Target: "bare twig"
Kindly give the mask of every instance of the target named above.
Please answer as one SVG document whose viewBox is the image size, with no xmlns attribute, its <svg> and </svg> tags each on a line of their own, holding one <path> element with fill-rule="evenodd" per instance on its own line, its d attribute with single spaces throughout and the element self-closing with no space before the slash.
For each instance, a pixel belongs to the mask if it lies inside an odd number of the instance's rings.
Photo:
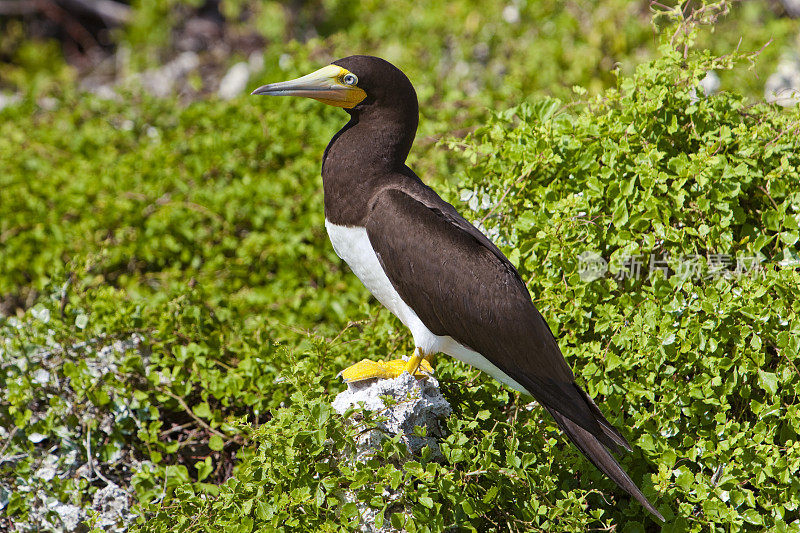
<svg viewBox="0 0 800 533">
<path fill-rule="evenodd" d="M 177 401 L 187 414 L 208 431 L 220 437 L 226 441 L 230 440 L 228 436 L 221 432 L 213 428 L 208 424 L 196 415 L 194 413 L 185 401 L 180 397 L 166 389 L 160 389 L 161 392 L 169 396 L 173 399 Z"/>
<path fill-rule="evenodd" d="M 190 427 L 193 423 L 188 421 L 187 423 L 180 425 L 175 426 L 167 430 L 164 430 L 159 434 L 160 438 L 164 438 L 169 435 L 173 433 L 181 431 Z"/>
<path fill-rule="evenodd" d="M 523 179 L 530 177 L 532 170 L 519 176 L 512 184 L 507 187 L 499 200 L 495 204 L 488 213 L 481 218 L 480 223 L 482 226 L 488 218 L 495 213 L 495 212 L 504 201 L 514 186 L 518 184 Z"/>
<path fill-rule="evenodd" d="M 12 441 L 17 432 L 18 432 L 19 428 L 15 426 L 10 433 L 5 443 L 1 449 L 0 447 L 0 457 L 2 457 L 4 453 Z"/>
<path fill-rule="evenodd" d="M 92 455 L 91 448 L 91 429 L 86 425 L 86 442 L 87 460 L 90 474 L 96 474 L 98 478 L 110 486 L 116 486 L 116 484 L 107 478 L 100 472 L 99 468 L 97 469 L 94 468 Z"/>
<path fill-rule="evenodd" d="M 768 198 L 777 211 L 781 211 L 779 207 L 768 191 L 764 186 L 760 185 L 757 188 L 761 190 Z"/>
</svg>

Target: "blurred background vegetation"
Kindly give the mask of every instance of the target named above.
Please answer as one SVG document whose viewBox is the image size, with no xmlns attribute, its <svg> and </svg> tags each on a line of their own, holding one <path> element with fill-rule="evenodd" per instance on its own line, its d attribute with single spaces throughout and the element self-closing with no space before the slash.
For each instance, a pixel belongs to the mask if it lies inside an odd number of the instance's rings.
<svg viewBox="0 0 800 533">
<path fill-rule="evenodd" d="M 83 519 L 98 530 L 126 529 L 137 514 L 140 528 L 202 530 L 203 524 L 224 523 L 230 530 L 355 527 L 358 513 L 336 491 L 366 486 L 361 472 L 339 472 L 333 487 L 305 495 L 322 471 L 292 475 L 309 486 L 280 487 L 263 464 L 292 431 L 313 436 L 321 420 L 329 442 L 346 447 L 349 430 L 326 415 L 325 407 L 342 387 L 335 374 L 355 359 L 408 352 L 410 340 L 400 324 L 377 305 L 333 253 L 323 228 L 320 158 L 326 143 L 346 118 L 341 111 L 298 99 L 257 99 L 246 96 L 256 86 L 301 75 L 343 56 L 360 53 L 382 56 L 406 71 L 418 91 L 423 117 L 409 165 L 471 219 L 480 219 L 502 237 L 505 252 L 559 236 L 531 231 L 548 223 L 524 217 L 524 198 L 534 198 L 544 213 L 573 208 L 570 188 L 547 194 L 547 183 L 515 190 L 535 143 L 571 143 L 563 130 L 504 137 L 521 123 L 547 119 L 549 113 L 517 110 L 517 105 L 549 102 L 583 126 L 587 146 L 613 120 L 628 127 L 614 142 L 647 134 L 649 126 L 613 114 L 625 105 L 645 113 L 646 105 L 616 98 L 637 83 L 678 83 L 653 72 L 690 66 L 716 72 L 708 87 L 736 97 L 710 115 L 708 131 L 752 118 L 747 110 L 763 101 L 771 78 L 782 88 L 800 84 L 798 23 L 795 3 L 764 0 L 740 2 L 584 0 L 432 1 L 327 0 L 282 2 L 246 0 L 0 0 L 0 391 L 0 530 L 76 530 Z M 440 528 L 651 531 L 655 525 L 598 475 L 575 475 L 591 467 L 570 449 L 538 409 L 517 419 L 523 401 L 466 366 L 442 360 L 436 370 L 455 409 L 450 447 L 467 457 L 492 457 L 493 445 L 509 464 L 453 462 L 453 473 L 484 469 L 492 473 L 435 487 L 423 468 L 409 477 L 408 517 L 445 501 Z M 761 489 L 745 485 L 754 472 L 744 467 L 721 489 L 684 442 L 651 426 L 637 428 L 634 440 L 647 454 L 626 459 L 635 479 L 668 494 L 668 530 L 798 530 L 796 461 L 762 481 L 788 493 L 757 503 Z M 584 368 L 609 340 L 642 300 L 627 300 L 600 333 L 588 333 L 586 319 L 559 310 L 619 302 L 619 286 L 592 296 L 563 293 L 545 282 L 533 292 L 555 330 L 564 328 L 568 362 Z M 796 229 L 790 216 L 797 175 L 786 172 L 780 190 L 753 208 L 730 243 L 747 235 L 769 257 L 796 257 Z M 796 413 L 794 387 L 796 344 L 775 340 L 790 355 L 779 367 L 741 369 L 784 413 L 747 413 L 754 419 Z M 751 116 L 764 127 L 751 138 L 791 167 L 797 132 L 793 109 L 759 108 Z M 787 288 L 775 299 L 787 307 L 779 325 L 764 317 L 764 344 L 796 325 L 795 293 Z M 795 458 L 796 418 L 792 424 L 771 423 L 758 434 L 780 433 L 769 453 Z M 622 413 L 625 391 L 595 382 L 588 373 L 582 377 L 623 418 L 643 419 L 635 406 Z M 321 459 L 311 436 L 284 454 L 288 471 Z M 637 342 L 617 337 L 619 382 L 631 376 Z M 557 280 L 573 258 L 523 268 L 527 276 Z M 673 197 L 654 210 L 630 192 L 626 212 L 669 212 Z M 675 398 L 662 390 L 649 417 L 668 417 Z M 628 245 L 595 234 L 588 247 L 611 253 Z M 474 421 L 486 408 L 509 416 L 499 427 Z M 487 214 L 485 207 L 511 190 L 520 201 Z M 627 287 L 628 292 L 667 303 L 670 295 Z M 243 492 L 273 508 L 240 507 Z M 738 188 L 709 210 L 741 201 Z M 595 207 L 619 223 L 618 204 Z M 665 46 L 679 55 L 672 63 L 651 63 L 664 57 Z M 511 461 L 524 435 L 525 463 Z M 686 110 L 691 99 L 680 95 L 668 104 Z M 403 505 L 377 501 L 389 517 Z M 691 238 L 675 242 L 683 251 L 699 248 Z M 678 212 L 664 223 L 682 229 L 684 220 Z M 708 57 L 737 57 L 716 69 Z M 684 146 L 702 144 L 703 126 Z M 562 166 L 554 174 L 565 184 L 572 175 Z M 740 337 L 757 353 L 763 340 Z M 749 309 L 729 319 L 742 328 Z M 375 480 L 368 496 L 380 499 L 381 485 Z M 657 368 L 647 368 L 641 383 L 651 383 Z M 782 291 L 796 279 L 771 282 Z M 781 215 L 761 215 L 773 203 Z M 683 339 L 683 354 L 699 341 Z M 762 195 L 757 180 L 747 194 Z"/>
</svg>

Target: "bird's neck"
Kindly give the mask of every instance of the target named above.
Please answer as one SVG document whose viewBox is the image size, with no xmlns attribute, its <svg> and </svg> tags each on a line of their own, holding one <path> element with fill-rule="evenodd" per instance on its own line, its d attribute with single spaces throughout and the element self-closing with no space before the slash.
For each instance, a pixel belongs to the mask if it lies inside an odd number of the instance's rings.
<svg viewBox="0 0 800 533">
<path fill-rule="evenodd" d="M 348 226 L 361 226 L 373 194 L 394 177 L 404 173 L 405 161 L 413 143 L 418 123 L 418 109 L 403 109 L 379 107 L 375 106 L 352 113 L 352 118 L 333 138 L 326 149 L 322 169 L 326 218 L 333 223 Z"/>
</svg>

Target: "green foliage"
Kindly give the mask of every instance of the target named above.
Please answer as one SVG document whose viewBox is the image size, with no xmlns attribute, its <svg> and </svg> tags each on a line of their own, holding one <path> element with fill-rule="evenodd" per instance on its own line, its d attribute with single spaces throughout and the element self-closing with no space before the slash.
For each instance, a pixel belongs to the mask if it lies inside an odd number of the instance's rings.
<svg viewBox="0 0 800 533">
<path fill-rule="evenodd" d="M 59 44 L 53 40 L 32 40 L 26 34 L 26 27 L 21 21 L 0 19 L 0 90 L 11 88 L 29 95 L 34 95 L 46 92 L 59 91 L 59 87 L 70 86 L 74 80 L 74 71 L 65 64 Z"/>
<path fill-rule="evenodd" d="M 323 323 L 336 332 L 345 324 L 346 309 L 364 297 L 355 279 L 345 276 L 324 235 L 318 159 L 336 120 L 333 113 L 306 102 L 292 101 L 298 120 L 287 121 L 274 114 L 270 124 L 256 119 L 262 112 L 251 99 L 232 104 L 200 103 L 181 110 L 168 101 L 101 102 L 85 97 L 46 112 L 30 102 L 3 110 L 0 246 L 0 293 L 11 311 L 29 299 L 40 302 L 18 319 L 0 319 L 0 425 L 16 432 L 2 435 L 6 455 L 26 457 L 1 465 L 14 493 L 5 511 L 23 522 L 40 489 L 78 506 L 90 502 L 96 486 L 86 487 L 86 479 L 65 475 L 92 456 L 108 475 L 130 476 L 129 467 L 139 464 L 133 486 L 147 502 L 191 475 L 213 483 L 224 479 L 243 438 L 239 431 L 226 426 L 228 418 L 248 413 L 260 420 L 285 400 L 286 386 L 274 382 L 289 363 L 277 355 L 276 343 L 290 339 L 297 349 L 316 341 L 291 329 Z M 54 452 L 62 458 L 57 466 L 66 479 L 39 480 L 35 474 Z M 141 350 L 128 347 L 120 353 L 96 354 L 116 341 L 129 341 L 134 334 L 144 339 Z M 347 360 L 331 358 L 328 382 Z M 114 430 L 98 431 L 101 419 Z M 197 468 L 198 457 L 213 461 Z"/>
<path fill-rule="evenodd" d="M 550 423 L 537 418 L 528 424 L 518 424 L 519 407 L 508 393 L 491 381 L 452 391 L 457 410 L 468 410 L 475 405 L 482 406 L 476 419 L 467 422 L 464 411 L 448 420 L 449 435 L 442 444 L 445 462 L 434 462 L 426 449 L 419 458 L 411 458 L 395 438 L 385 441 L 382 449 L 363 462 L 353 462 L 349 455 L 355 447 L 354 435 L 374 424 L 369 413 L 355 426 L 343 426 L 342 418 L 332 412 L 329 398 L 319 386 L 308 382 L 301 371 L 291 381 L 296 388 L 291 407 L 278 410 L 270 421 L 252 434 L 257 450 L 238 468 L 238 475 L 223 484 L 213 499 L 189 487 L 168 503 L 150 506 L 148 515 L 154 518 L 138 527 L 144 531 L 172 531 L 177 516 L 181 527 L 191 521 L 209 530 L 258 531 L 280 529 L 316 531 L 350 530 L 357 527 L 359 514 L 365 506 L 379 511 L 376 525 L 383 524 L 414 531 L 440 531 L 455 528 L 478 531 L 504 522 L 521 529 L 529 528 L 583 530 L 593 519 L 583 513 L 579 496 L 571 491 L 556 502 L 550 502 L 545 494 L 557 488 L 549 483 L 543 487 L 537 476 L 564 476 L 560 481 L 569 484 L 570 472 L 548 456 L 559 451 L 555 439 L 546 439 L 537 426 Z M 489 412 L 508 414 L 509 422 L 500 422 Z M 313 360 L 317 354 L 306 353 L 303 361 Z M 518 502 L 512 507 L 502 503 L 511 500 Z"/>
<path fill-rule="evenodd" d="M 649 516 L 588 464 L 541 409 L 460 363 L 441 357 L 435 369 L 453 409 L 440 460 L 407 456 L 395 439 L 363 464 L 347 460 L 354 438 L 372 419 L 350 427 L 329 409 L 342 367 L 363 357 L 388 358 L 411 350 L 411 340 L 401 324 L 376 304 L 332 252 L 324 233 L 319 171 L 321 151 L 345 115 L 310 101 L 241 98 L 230 102 L 202 101 L 185 106 L 128 93 L 120 103 L 58 91 L 55 109 L 37 104 L 33 88 L 21 104 L 0 110 L 0 410 L 0 517 L 25 524 L 42 498 L 86 507 L 107 478 L 131 483 L 139 531 L 282 530 L 334 531 L 355 529 L 361 501 L 388 524 L 412 531 L 472 530 L 641 531 L 655 527 Z M 518 23 L 506 22 L 498 5 L 443 2 L 424 10 L 393 4 L 322 2 L 300 4 L 294 11 L 280 3 L 222 2 L 224 16 L 254 24 L 269 42 L 317 33 L 308 43 L 266 46 L 264 80 L 283 79 L 309 71 L 331 57 L 360 51 L 381 54 L 405 67 L 419 89 L 424 117 L 412 166 L 430 183 L 455 175 L 459 184 L 439 185 L 462 211 L 486 227 L 518 266 L 580 381 L 636 447 L 622 464 L 667 518 L 666 531 L 800 530 L 798 371 L 798 226 L 800 222 L 798 111 L 754 105 L 740 95 L 760 91 L 745 66 L 751 56 L 728 54 L 743 35 L 743 51 L 761 48 L 768 34 L 786 35 L 787 24 L 749 6 L 689 41 L 712 52 L 654 51 L 641 4 L 612 1 L 597 3 L 521 2 Z M 124 35 L 136 58 L 162 46 L 145 29 L 167 41 L 175 3 L 135 3 L 137 19 Z M 32 45 L 14 61 L 26 61 L 13 85 L 38 75 L 44 91 L 71 78 L 49 45 Z M 698 81 L 711 68 L 743 89 L 697 99 Z M 580 253 L 589 251 L 610 260 L 615 270 L 594 281 L 581 277 Z M 435 136 L 483 121 L 482 105 L 498 112 L 466 139 L 436 146 Z M 668 275 L 649 276 L 647 257 L 669 254 Z M 642 255 L 644 279 L 626 277 L 625 257 Z M 679 276 L 683 258 L 696 255 L 704 276 Z M 734 276 L 737 258 L 755 258 L 761 270 Z M 714 253 L 733 258 L 728 272 L 712 271 Z M 778 53 L 768 47 L 755 63 L 761 71 Z M 635 62 L 653 55 L 661 58 L 632 70 Z"/>
<path fill-rule="evenodd" d="M 505 111 L 466 142 L 466 152 L 477 164 L 466 173 L 464 197 L 488 195 L 489 207 L 474 214 L 500 238 L 525 279 L 566 354 L 593 394 L 638 436 L 632 441 L 659 470 L 653 481 L 671 530 L 704 530 L 712 524 L 755 530 L 797 528 L 798 484 L 794 473 L 800 468 L 796 391 L 800 380 L 796 365 L 800 327 L 798 249 L 800 141 L 793 133 L 800 123 L 800 114 L 746 103 L 732 92 L 697 100 L 694 89 L 706 70 L 732 68 L 736 55 L 717 61 L 706 55 L 686 65 L 682 56 L 665 47 L 663 59 L 641 66 L 634 77 L 620 79 L 617 89 L 587 101 L 581 111 L 566 111 L 559 101 L 546 99 Z M 589 282 L 581 277 L 579 255 L 591 251 L 611 261 L 611 274 Z M 669 276 L 648 271 L 648 259 L 671 255 Z M 736 273 L 736 262 L 753 259 L 758 269 Z M 724 271 L 714 270 L 716 253 L 731 258 Z M 640 258 L 643 277 L 637 280 L 628 257 Z M 699 264 L 695 274 L 680 269 L 690 258 Z"/>
<path fill-rule="evenodd" d="M 146 101 L 135 105 L 85 99 L 64 102 L 56 112 L 46 112 L 30 104 L 6 110 L 0 129 L 0 164 L 5 170 L 0 179 L 0 203 L 7 207 L 0 222 L 0 260 L 4 266 L 0 295 L 42 290 L 51 280 L 79 271 L 81 289 L 109 283 L 140 294 L 156 296 L 176 284 L 185 285 L 190 279 L 206 287 L 226 288 L 215 297 L 259 308 L 290 309 L 307 317 L 306 324 L 342 315 L 339 304 L 328 304 L 338 291 L 320 291 L 328 296 L 309 298 L 322 288 L 344 284 L 327 243 L 322 223 L 318 157 L 336 123 L 332 113 L 315 109 L 315 127 L 309 127 L 309 102 L 293 102 L 290 111 L 297 119 L 265 121 L 255 99 L 232 104 L 214 103 L 196 104 L 176 113 L 170 102 Z M 12 148 L 21 144 L 27 148 L 22 156 Z M 281 318 L 297 322 L 294 312 Z M 296 271 L 281 267 L 292 263 Z M 45 120 L 54 126 L 41 127 Z"/>
</svg>

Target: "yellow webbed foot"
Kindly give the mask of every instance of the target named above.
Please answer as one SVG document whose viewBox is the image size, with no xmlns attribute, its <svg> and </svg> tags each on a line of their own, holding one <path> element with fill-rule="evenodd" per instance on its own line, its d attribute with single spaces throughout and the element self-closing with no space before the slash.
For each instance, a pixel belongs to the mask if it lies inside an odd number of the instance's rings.
<svg viewBox="0 0 800 533">
<path fill-rule="evenodd" d="M 400 376 L 403 372 L 408 370 L 412 361 L 415 363 L 413 356 L 411 361 L 407 361 L 400 359 L 385 362 L 381 361 L 373 361 L 365 359 L 345 369 L 339 374 L 345 382 L 353 382 L 371 379 L 391 379 Z M 433 369 L 428 361 L 423 359 L 414 371 L 413 375 L 418 378 L 424 377 L 433 373 Z"/>
</svg>

